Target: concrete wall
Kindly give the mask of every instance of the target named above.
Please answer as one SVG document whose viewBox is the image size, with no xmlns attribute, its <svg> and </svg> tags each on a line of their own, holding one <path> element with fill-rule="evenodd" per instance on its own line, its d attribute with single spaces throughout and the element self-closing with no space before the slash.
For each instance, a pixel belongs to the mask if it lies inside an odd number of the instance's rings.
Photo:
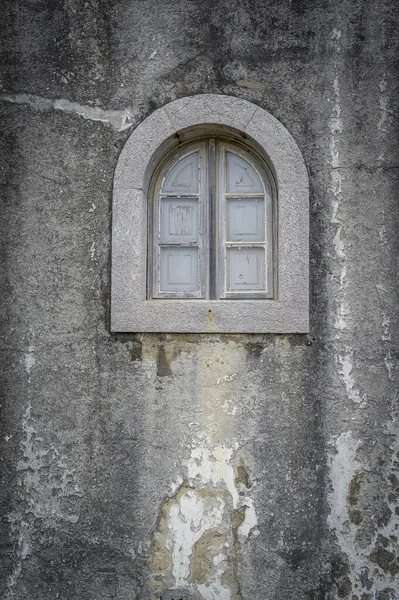
<svg viewBox="0 0 399 600">
<path fill-rule="evenodd" d="M 398 100 L 397 35 L 399 17 L 395 0 L 368 2 L 341 0 L 205 0 L 33 1 L 4 1 L 0 108 L 4 125 L 1 167 L 3 195 L 1 237 L 2 464 L 1 597 L 7 600 L 199 599 L 244 600 L 398 599 L 398 394 L 397 341 L 399 332 L 397 286 L 398 228 Z M 295 138 L 307 162 L 311 187 L 311 335 L 110 335 L 109 328 L 110 225 L 113 175 L 118 155 L 132 128 L 155 109 L 176 98 L 206 92 L 233 95 L 262 106 L 282 122 Z"/>
</svg>

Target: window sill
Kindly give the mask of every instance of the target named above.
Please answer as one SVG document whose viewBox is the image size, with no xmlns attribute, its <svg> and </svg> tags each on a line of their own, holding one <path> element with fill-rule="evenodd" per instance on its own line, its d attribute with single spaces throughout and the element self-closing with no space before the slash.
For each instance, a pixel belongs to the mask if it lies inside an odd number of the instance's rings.
<svg viewBox="0 0 399 600">
<path fill-rule="evenodd" d="M 113 311 L 111 327 L 112 331 L 184 333 L 307 333 L 309 330 L 307 301 L 290 301 L 257 299 L 245 300 L 203 300 L 157 299 L 155 300 L 119 301 L 115 303 L 119 309 Z"/>
</svg>

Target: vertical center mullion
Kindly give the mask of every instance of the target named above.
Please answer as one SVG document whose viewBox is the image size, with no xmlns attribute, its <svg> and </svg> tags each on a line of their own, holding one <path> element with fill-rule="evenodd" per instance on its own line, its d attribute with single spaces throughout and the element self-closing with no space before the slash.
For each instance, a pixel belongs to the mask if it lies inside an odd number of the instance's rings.
<svg viewBox="0 0 399 600">
<path fill-rule="evenodd" d="M 216 190 L 216 150 L 215 139 L 209 139 L 208 152 L 208 157 L 209 207 L 208 215 L 209 221 L 209 297 L 212 301 L 217 298 L 217 285 L 216 281 L 217 277 L 217 213 Z"/>
</svg>

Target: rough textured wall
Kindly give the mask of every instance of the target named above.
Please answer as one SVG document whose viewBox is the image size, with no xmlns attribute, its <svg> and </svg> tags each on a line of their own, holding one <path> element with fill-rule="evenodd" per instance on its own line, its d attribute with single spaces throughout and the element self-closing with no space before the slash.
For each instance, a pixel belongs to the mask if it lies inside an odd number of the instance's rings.
<svg viewBox="0 0 399 600">
<path fill-rule="evenodd" d="M 397 34 L 399 17 L 395 0 L 374 2 L 311 0 L 141 0 L 91 1 L 4 0 L 0 108 L 3 118 L 1 260 L 2 376 L 2 468 L 1 597 L 6 600 L 107 599 L 336 600 L 398 600 L 398 396 L 397 341 L 399 332 L 397 286 L 398 228 L 398 101 Z M 311 186 L 311 336 L 111 335 L 109 329 L 110 220 L 113 173 L 121 147 L 134 126 L 156 108 L 175 98 L 206 92 L 229 94 L 250 100 L 271 112 L 292 132 L 307 162 Z"/>
</svg>

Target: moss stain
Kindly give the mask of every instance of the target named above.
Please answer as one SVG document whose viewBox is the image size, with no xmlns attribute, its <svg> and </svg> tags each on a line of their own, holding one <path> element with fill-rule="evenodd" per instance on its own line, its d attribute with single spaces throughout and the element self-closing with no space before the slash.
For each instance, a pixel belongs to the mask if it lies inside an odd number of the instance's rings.
<svg viewBox="0 0 399 600">
<path fill-rule="evenodd" d="M 344 578 L 340 583 L 338 587 L 338 595 L 340 598 L 344 598 L 350 595 L 352 591 L 352 586 L 351 582 L 348 578 Z"/>
<path fill-rule="evenodd" d="M 363 519 L 363 516 L 360 510 L 349 510 L 349 518 L 352 523 L 358 526 L 362 523 Z"/>
<path fill-rule="evenodd" d="M 241 485 L 245 486 L 248 490 L 251 486 L 251 484 L 244 460 L 240 457 L 237 467 L 237 474 L 235 479 L 235 483 L 237 487 Z"/>
<path fill-rule="evenodd" d="M 158 349 L 157 362 L 157 377 L 161 377 L 172 376 L 173 374 L 170 363 L 169 358 L 165 350 L 165 345 L 161 344 Z"/>
<path fill-rule="evenodd" d="M 362 480 L 362 474 L 355 474 L 352 479 L 350 485 L 349 489 L 348 500 L 350 505 L 353 506 L 357 505 L 359 499 L 360 491 Z"/>
</svg>

